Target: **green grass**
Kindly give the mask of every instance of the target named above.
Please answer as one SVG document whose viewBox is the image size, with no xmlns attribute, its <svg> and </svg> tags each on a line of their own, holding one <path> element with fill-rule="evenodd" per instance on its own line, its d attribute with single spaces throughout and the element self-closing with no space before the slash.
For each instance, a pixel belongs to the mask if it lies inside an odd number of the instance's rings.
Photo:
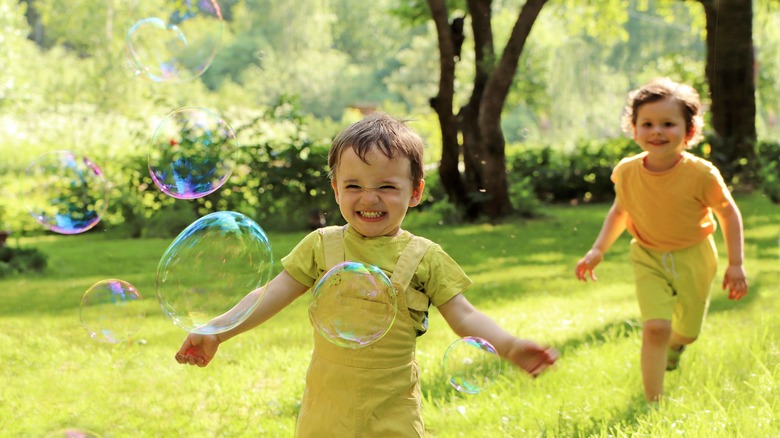
<svg viewBox="0 0 780 438">
<path fill-rule="evenodd" d="M 679 371 L 667 374 L 666 399 L 657 409 L 647 409 L 643 401 L 639 364 L 640 337 L 626 235 L 615 245 L 598 271 L 599 283 L 581 284 L 573 277 L 574 264 L 593 242 L 608 205 L 548 208 L 546 220 L 517 220 L 495 225 L 436 226 L 423 214 L 409 217 L 409 230 L 438 241 L 476 281 L 466 295 L 477 306 L 515 334 L 553 345 L 563 353 L 555 369 L 535 380 L 507 367 L 497 382 L 478 395 L 460 394 L 446 384 L 439 365 L 446 347 L 456 338 L 436 311 L 432 311 L 431 330 L 418 341 L 426 427 L 430 437 L 665 437 L 763 437 L 780 435 L 780 312 L 780 247 L 780 207 L 757 195 L 738 199 L 746 225 L 746 261 L 751 287 L 748 298 L 732 303 L 715 284 L 711 308 L 701 339 L 684 354 Z M 90 429 L 105 437 L 142 436 L 249 436 L 292 437 L 311 347 L 306 298 L 301 299 L 266 324 L 224 344 L 214 361 L 206 368 L 180 366 L 172 359 L 185 334 L 162 314 L 156 302 L 154 284 L 156 266 L 169 240 L 116 240 L 105 234 L 93 233 L 81 236 L 52 236 L 23 239 L 18 244 L 39 248 L 50 257 L 46 273 L 0 280 L 0 437 L 35 437 L 66 428 Z M 95 281 L 116 277 L 133 283 L 148 301 L 149 312 L 134 340 L 116 346 L 91 341 L 80 325 L 78 313 L 81 296 Z M 269 234 L 276 259 L 286 254 L 305 233 Z M 722 275 L 725 252 L 719 233 L 718 238 Z"/>
</svg>

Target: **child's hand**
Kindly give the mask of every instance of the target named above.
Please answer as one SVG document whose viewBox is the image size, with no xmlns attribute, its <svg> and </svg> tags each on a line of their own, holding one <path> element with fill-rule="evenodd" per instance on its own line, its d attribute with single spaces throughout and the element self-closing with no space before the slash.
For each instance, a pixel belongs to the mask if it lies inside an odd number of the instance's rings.
<svg viewBox="0 0 780 438">
<path fill-rule="evenodd" d="M 181 364 L 185 364 L 196 365 L 200 367 L 205 367 L 212 360 L 216 353 L 220 343 L 219 338 L 215 335 L 203 335 L 194 333 L 190 333 L 185 340 L 175 357 L 176 361 Z"/>
<path fill-rule="evenodd" d="M 592 281 L 597 281 L 597 278 L 594 272 L 595 267 L 603 260 L 603 253 L 597 249 L 590 249 L 583 258 L 578 261 L 575 271 L 577 278 L 582 281 L 587 281 L 589 276 Z"/>
<path fill-rule="evenodd" d="M 549 367 L 554 364 L 558 357 L 558 353 L 555 349 L 548 347 L 543 347 L 531 341 L 519 339 L 515 339 L 507 353 L 506 358 L 517 366 L 521 368 L 535 378 Z"/>
<path fill-rule="evenodd" d="M 729 265 L 725 272 L 722 286 L 723 290 L 728 289 L 728 298 L 731 300 L 738 300 L 747 295 L 748 291 L 748 286 L 744 269 L 742 265 Z"/>
</svg>

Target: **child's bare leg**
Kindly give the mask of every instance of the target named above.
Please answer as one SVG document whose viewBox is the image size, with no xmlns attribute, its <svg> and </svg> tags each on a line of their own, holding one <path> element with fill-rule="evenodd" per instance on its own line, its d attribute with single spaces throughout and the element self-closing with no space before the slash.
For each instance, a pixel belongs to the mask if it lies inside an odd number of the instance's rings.
<svg viewBox="0 0 780 438">
<path fill-rule="evenodd" d="M 641 357 L 641 365 L 645 394 L 647 401 L 655 402 L 660 400 L 663 393 L 663 386 L 667 355 L 667 351 L 672 333 L 670 320 L 656 320 L 644 321 L 643 328 L 643 333 Z"/>
</svg>

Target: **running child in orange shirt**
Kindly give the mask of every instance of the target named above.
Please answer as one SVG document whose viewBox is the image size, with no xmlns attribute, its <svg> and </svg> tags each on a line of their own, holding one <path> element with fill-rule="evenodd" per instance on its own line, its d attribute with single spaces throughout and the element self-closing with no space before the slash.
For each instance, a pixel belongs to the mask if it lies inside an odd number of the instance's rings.
<svg viewBox="0 0 780 438">
<path fill-rule="evenodd" d="M 663 393 L 664 371 L 676 370 L 682 351 L 699 336 L 707 310 L 712 282 L 717 270 L 717 252 L 712 235 L 717 227 L 713 213 L 721 226 L 728 255 L 728 263 L 721 286 L 728 291 L 729 299 L 738 300 L 747 294 L 748 288 L 743 261 L 743 226 L 740 212 L 716 167 L 711 163 L 686 151 L 700 139 L 703 124 L 699 94 L 691 87 L 663 78 L 654 80 L 629 94 L 623 125 L 644 152 L 622 159 L 613 170 L 616 198 L 592 247 L 576 265 L 576 274 L 579 281 L 596 280 L 594 269 L 603 259 L 604 254 L 626 229 L 632 237 L 630 250 L 642 323 L 641 367 L 646 399 L 650 402 L 659 401 Z"/>
</svg>

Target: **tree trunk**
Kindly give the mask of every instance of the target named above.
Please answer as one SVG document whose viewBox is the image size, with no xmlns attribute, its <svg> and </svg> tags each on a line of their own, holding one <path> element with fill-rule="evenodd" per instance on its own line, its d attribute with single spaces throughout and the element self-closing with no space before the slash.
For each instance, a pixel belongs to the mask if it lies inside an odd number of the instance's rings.
<svg viewBox="0 0 780 438">
<path fill-rule="evenodd" d="M 473 91 L 468 103 L 461 108 L 456 118 L 453 114 L 454 79 L 456 42 L 459 36 L 453 34 L 444 0 L 427 0 L 437 29 L 440 52 L 440 74 L 439 93 L 430 102 L 439 117 L 442 130 L 442 159 L 439 170 L 441 181 L 448 195 L 469 220 L 482 215 L 492 218 L 498 218 L 511 213 L 512 209 L 508 187 L 505 156 L 505 140 L 501 127 L 501 113 L 516 72 L 518 61 L 531 28 L 546 0 L 528 0 L 523 7 L 500 60 L 496 62 L 491 22 L 491 0 L 467 0 L 474 38 L 476 67 Z M 458 168 L 461 152 L 463 156 L 464 174 Z M 462 145 L 458 140 L 458 133 L 462 133 Z"/>
<path fill-rule="evenodd" d="M 710 89 L 712 126 L 716 136 L 712 143 L 712 160 L 721 171 L 726 181 L 750 185 L 755 179 L 755 145 L 757 137 L 755 122 L 756 117 L 754 50 L 752 35 L 752 7 L 751 0 L 697 0 L 703 5 L 706 17 L 706 39 L 707 51 L 706 74 Z"/>
<path fill-rule="evenodd" d="M 461 149 L 458 140 L 458 123 L 453 111 L 455 68 L 455 51 L 454 36 L 451 30 L 446 6 L 444 0 L 429 0 L 428 3 L 437 31 L 440 54 L 440 74 L 438 95 L 430 100 L 431 106 L 437 114 L 439 119 L 442 137 L 442 157 L 438 169 L 441 182 L 450 201 L 460 209 L 466 208 L 467 202 L 463 181 L 459 170 L 460 154 Z"/>
</svg>

